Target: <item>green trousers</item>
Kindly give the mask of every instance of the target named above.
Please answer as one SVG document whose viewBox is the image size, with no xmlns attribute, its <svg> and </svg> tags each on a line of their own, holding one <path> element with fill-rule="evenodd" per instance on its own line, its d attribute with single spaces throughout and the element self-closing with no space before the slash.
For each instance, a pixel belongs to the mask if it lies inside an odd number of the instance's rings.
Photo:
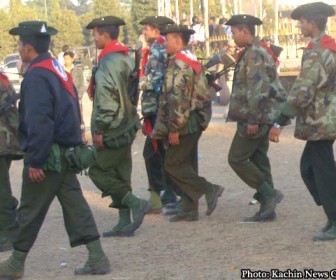
<svg viewBox="0 0 336 280">
<path fill-rule="evenodd" d="M 111 206 L 115 208 L 121 209 L 126 207 L 121 204 L 122 200 L 129 191 L 132 191 L 131 184 L 132 161 L 131 152 L 131 145 L 116 149 L 105 148 L 97 150 L 97 158 L 96 162 L 89 170 L 89 175 L 91 179 L 94 183 L 102 192 L 103 197 L 107 196 L 111 196 L 113 202 Z"/>
<path fill-rule="evenodd" d="M 14 225 L 16 213 L 16 209 L 18 202 L 16 198 L 12 196 L 11 186 L 10 181 L 9 170 L 11 163 L 11 159 L 5 156 L 1 156 L 0 159 L 0 231 L 3 231 Z"/>
<path fill-rule="evenodd" d="M 201 132 L 193 134 L 180 136 L 180 143 L 177 145 L 170 145 L 166 151 L 165 158 L 165 168 L 178 187 L 181 189 L 181 201 L 183 210 L 190 211 L 198 211 L 198 201 L 201 196 L 204 195 L 207 190 L 212 187 L 212 184 L 208 182 L 205 178 L 198 176 L 198 170 L 197 155 L 198 141 L 201 135 Z"/>
<path fill-rule="evenodd" d="M 13 244 L 14 249 L 23 252 L 28 252 L 34 243 L 50 206 L 55 197 L 57 197 L 62 207 L 65 227 L 69 237 L 70 244 L 72 247 L 88 243 L 92 241 L 97 240 L 100 236 L 97 230 L 95 221 L 89 206 L 84 197 L 75 173 L 67 167 L 66 163 L 62 162 L 62 173 L 51 171 L 44 171 L 46 177 L 41 183 L 33 183 L 29 178 L 29 167 L 25 165 L 23 171 L 22 191 L 20 204 L 18 212 Z"/>
<path fill-rule="evenodd" d="M 258 133 L 251 137 L 246 134 L 246 124 L 238 123 L 236 132 L 229 151 L 228 160 L 229 164 L 238 176 L 249 186 L 254 189 L 258 189 L 265 181 L 274 189 L 270 163 L 267 153 L 269 148 L 269 141 L 268 137 L 269 125 L 260 125 Z"/>
</svg>

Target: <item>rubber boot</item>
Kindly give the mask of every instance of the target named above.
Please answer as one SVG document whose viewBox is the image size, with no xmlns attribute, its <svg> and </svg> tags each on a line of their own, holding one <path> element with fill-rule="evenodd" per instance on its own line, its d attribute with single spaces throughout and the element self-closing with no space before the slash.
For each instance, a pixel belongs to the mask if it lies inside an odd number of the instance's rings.
<svg viewBox="0 0 336 280">
<path fill-rule="evenodd" d="M 271 221 L 275 220 L 277 215 L 276 214 L 275 209 L 277 204 L 281 202 L 284 196 L 280 191 L 274 189 L 265 183 L 262 186 L 254 196 L 255 199 L 260 202 L 260 207 L 259 211 L 256 212 L 254 216 L 245 218 L 244 219 L 245 222 L 264 222 Z"/>
<path fill-rule="evenodd" d="M 12 250 L 12 244 L 6 233 L 4 231 L 0 231 L 0 252 L 3 252 Z"/>
<path fill-rule="evenodd" d="M 94 241 L 93 241 L 86 244 L 86 246 L 88 250 L 88 258 L 86 262 L 83 267 L 79 268 L 76 268 L 74 272 L 75 275 L 99 275 L 108 274 L 111 270 L 109 261 L 104 252 L 102 248 L 100 240 L 99 239 Z"/>
<path fill-rule="evenodd" d="M 336 238 L 336 222 L 332 221 L 330 221 L 331 224 L 329 229 L 328 229 L 324 232 L 322 232 L 318 234 L 313 237 L 313 241 L 322 241 L 335 240 Z"/>
<path fill-rule="evenodd" d="M 205 197 L 207 204 L 206 216 L 210 216 L 216 207 L 217 206 L 218 196 L 219 198 L 222 194 L 225 188 L 218 185 L 210 185 L 212 186 L 208 188 L 210 189 L 205 193 Z"/>
<path fill-rule="evenodd" d="M 326 224 L 321 230 L 322 233 L 323 231 L 323 233 L 327 231 L 331 228 L 332 224 L 332 221 L 328 219 L 327 223 Z"/>
<path fill-rule="evenodd" d="M 142 223 L 145 215 L 151 208 L 151 203 L 146 201 L 147 200 L 140 199 L 135 196 L 130 192 L 128 192 L 122 201 L 122 204 L 130 208 L 132 213 L 133 223 L 130 224 L 132 225 L 129 225 L 127 230 L 124 231 L 127 232 L 131 233 L 138 229 Z"/>
<path fill-rule="evenodd" d="M 0 279 L 18 279 L 22 277 L 24 273 L 24 267 L 26 258 L 28 254 L 27 252 L 22 252 L 14 250 L 13 249 L 12 255 L 5 261 L 1 263 L 0 264 Z"/>
<path fill-rule="evenodd" d="M 180 211 L 180 212 L 173 216 L 169 218 L 169 221 L 172 222 L 186 221 L 190 222 L 193 221 L 197 221 L 199 220 L 199 216 L 197 211 Z"/>
<path fill-rule="evenodd" d="M 149 210 L 148 214 L 160 214 L 162 210 L 162 204 L 160 196 L 158 195 L 156 191 L 150 191 L 150 197 L 149 201 L 151 204 L 152 205 L 151 210 Z"/>
<path fill-rule="evenodd" d="M 130 209 L 119 209 L 119 220 L 117 224 L 113 227 L 111 231 L 103 232 L 103 237 L 127 237 L 135 235 L 133 234 L 135 233 L 124 232 L 124 230 L 128 228 L 128 227 L 131 223 L 131 213 Z"/>
</svg>

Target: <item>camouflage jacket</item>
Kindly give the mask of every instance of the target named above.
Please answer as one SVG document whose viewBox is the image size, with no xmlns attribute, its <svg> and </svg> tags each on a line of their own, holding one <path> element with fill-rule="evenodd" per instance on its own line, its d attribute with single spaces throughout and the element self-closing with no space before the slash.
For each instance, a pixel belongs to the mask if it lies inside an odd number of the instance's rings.
<svg viewBox="0 0 336 280">
<path fill-rule="evenodd" d="M 162 36 L 151 45 L 149 54 L 148 61 L 145 67 L 144 77 L 143 79 L 141 88 L 143 92 L 141 99 L 141 103 L 142 113 L 144 117 L 157 114 L 161 92 L 163 78 L 165 73 L 165 67 L 166 69 L 165 61 L 167 58 L 166 49 Z"/>
<path fill-rule="evenodd" d="M 177 132 L 182 135 L 195 133 L 200 130 L 195 109 L 193 111 L 191 98 L 194 85 L 195 77 L 193 69 L 183 61 L 175 59 L 175 55 L 170 56 L 170 57 L 162 87 L 162 92 L 160 102 L 160 106 L 154 130 L 152 137 L 160 139 L 168 137 L 169 132 Z"/>
<path fill-rule="evenodd" d="M 22 155 L 19 143 L 18 136 L 19 114 L 14 101 L 13 103 L 14 105 L 4 111 L 0 111 L 0 156 L 8 156 L 6 155 L 15 156 Z M 8 103 L 15 93 L 13 86 L 9 83 L 7 77 L 0 73 L 0 108 Z"/>
<path fill-rule="evenodd" d="M 287 94 L 280 82 L 277 72 L 275 63 L 272 57 L 265 48 L 261 47 L 259 42 L 255 41 L 251 46 L 247 46 L 243 51 L 236 64 L 233 83 L 228 116 L 228 121 L 234 121 L 251 124 L 272 124 L 280 112 L 279 110 L 283 102 L 287 100 Z"/>
<path fill-rule="evenodd" d="M 91 123 L 91 129 L 93 134 L 97 133 L 101 133 L 106 141 L 110 139 L 125 135 L 136 126 L 139 127 L 139 118 L 136 109 L 131 103 L 128 96 L 128 92 L 131 87 L 130 76 L 134 68 L 134 62 L 129 56 L 118 53 L 110 53 L 102 58 L 99 62 L 97 71 L 95 75 L 95 80 L 96 86 L 95 90 Z"/>
<path fill-rule="evenodd" d="M 320 47 L 320 42 L 325 33 L 322 33 L 312 40 L 312 48 L 305 49 L 302 58 L 301 71 L 290 92 L 288 102 L 282 110 L 284 115 L 292 118 L 296 116 L 295 138 L 306 140 L 327 140 L 336 139 L 336 52 L 326 48 Z"/>
</svg>

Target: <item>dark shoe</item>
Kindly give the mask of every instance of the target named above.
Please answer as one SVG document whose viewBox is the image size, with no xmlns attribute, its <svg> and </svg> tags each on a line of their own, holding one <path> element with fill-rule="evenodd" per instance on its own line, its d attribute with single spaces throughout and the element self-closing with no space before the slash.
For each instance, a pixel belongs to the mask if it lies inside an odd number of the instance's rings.
<svg viewBox="0 0 336 280">
<path fill-rule="evenodd" d="M 178 201 L 174 203 L 169 203 L 165 205 L 164 204 L 164 208 L 169 209 L 173 209 L 177 207 L 178 207 L 179 203 L 179 201 Z"/>
<path fill-rule="evenodd" d="M 175 215 L 182 211 L 182 206 L 180 201 L 177 202 L 177 203 L 166 205 L 163 209 L 163 214 L 168 216 Z"/>
<path fill-rule="evenodd" d="M 0 279 L 4 279 L 2 280 L 9 279 L 7 280 L 17 279 L 21 278 L 23 276 L 24 270 L 25 261 L 28 253 L 24 252 L 20 252 L 15 250 L 13 250 L 12 254 L 9 259 L 1 263 L 0 264 Z"/>
<path fill-rule="evenodd" d="M 247 217 L 242 220 L 245 222 L 267 222 L 274 221 L 276 219 L 277 215 L 275 211 L 267 216 L 260 216 L 259 210 L 255 215 L 251 217 Z"/>
<path fill-rule="evenodd" d="M 210 216 L 215 209 L 217 205 L 218 197 L 220 197 L 222 194 L 225 188 L 218 185 L 213 185 L 213 186 L 205 195 L 206 200 L 208 208 L 207 207 L 206 215 L 209 216 Z"/>
<path fill-rule="evenodd" d="M 128 226 L 131 225 L 130 209 L 119 209 L 119 220 L 117 224 L 109 231 L 103 232 L 102 236 L 105 237 L 127 237 L 134 236 L 134 232 L 128 232 Z M 125 231 L 126 229 L 126 233 Z"/>
<path fill-rule="evenodd" d="M 183 211 L 181 211 L 175 215 L 171 217 L 170 217 L 169 221 L 171 222 L 188 221 L 198 221 L 199 219 L 199 217 L 198 212 L 194 211 L 187 211 L 189 212 Z"/>
<path fill-rule="evenodd" d="M 96 240 L 86 244 L 86 246 L 88 250 L 88 258 L 84 266 L 80 268 L 76 268 L 74 272 L 75 275 L 103 275 L 109 273 L 111 270 L 109 261 L 104 252 L 102 248 L 100 240 Z"/>
<path fill-rule="evenodd" d="M 2 252 L 11 251 L 12 249 L 12 244 L 8 237 L 4 234 L 0 234 L 0 252 Z"/>
<path fill-rule="evenodd" d="M 334 222 L 333 221 L 330 227 L 327 231 L 323 232 L 322 232 L 318 234 L 313 237 L 313 241 L 322 241 L 335 240 L 336 238 L 336 223 Z"/>
<path fill-rule="evenodd" d="M 323 233 L 329 230 L 332 226 L 332 223 L 329 219 L 326 224 L 321 230 L 322 234 Z"/>
</svg>

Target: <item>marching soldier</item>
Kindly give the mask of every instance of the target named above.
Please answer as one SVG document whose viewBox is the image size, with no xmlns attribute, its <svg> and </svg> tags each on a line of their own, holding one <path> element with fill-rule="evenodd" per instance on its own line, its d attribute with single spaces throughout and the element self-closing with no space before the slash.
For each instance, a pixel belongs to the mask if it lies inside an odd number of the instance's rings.
<svg viewBox="0 0 336 280">
<path fill-rule="evenodd" d="M 246 218 L 245 221 L 255 222 L 273 220 L 276 218 L 275 208 L 277 203 L 281 201 L 283 197 L 282 193 L 274 189 L 270 163 L 267 154 L 269 146 L 268 132 L 273 123 L 275 117 L 279 114 L 280 104 L 286 101 L 287 95 L 280 82 L 276 69 L 276 58 L 270 48 L 255 39 L 255 25 L 263 24 L 261 20 L 250 15 L 234 15 L 226 24 L 231 26 L 234 41 L 239 48 L 244 48 L 238 55 L 235 70 L 232 90 L 228 115 L 228 121 L 233 121 L 237 122 L 237 130 L 232 142 L 229 152 L 228 161 L 233 170 L 247 185 L 256 190 L 255 198 L 260 202 L 260 209 L 254 216 Z"/>
<path fill-rule="evenodd" d="M 28 254 L 36 239 L 52 201 L 57 197 L 62 207 L 65 225 L 69 238 L 72 247 L 86 244 L 88 251 L 88 259 L 84 266 L 75 270 L 75 274 L 107 274 L 110 270 L 110 264 L 102 249 L 96 225 L 91 211 L 83 195 L 75 172 L 71 169 L 65 157 L 65 153 L 68 148 L 77 146 L 81 144 L 80 116 L 77 94 L 70 76 L 66 74 L 56 59 L 52 58 L 48 51 L 52 34 L 57 34 L 57 30 L 48 26 L 46 22 L 40 21 L 28 21 L 20 23 L 18 27 L 13 28 L 8 32 L 12 35 L 19 35 L 19 52 L 23 62 L 30 63 L 21 85 L 19 137 L 22 149 L 25 153 L 21 197 L 20 204 L 17 214 L 15 233 L 13 239 L 13 252 L 9 259 L 4 262 L 0 263 L 0 279 L 14 279 L 23 277 L 25 261 Z"/>
<path fill-rule="evenodd" d="M 181 210 L 175 215 L 170 218 L 170 222 L 187 221 L 195 221 L 199 219 L 198 206 L 198 201 L 201 196 L 205 195 L 208 208 L 206 214 L 211 215 L 217 204 L 218 197 L 222 194 L 224 188 L 210 183 L 205 178 L 198 176 L 197 151 L 197 146 L 203 130 L 207 127 L 211 117 L 211 111 L 206 115 L 200 116 L 193 106 L 199 100 L 192 100 L 192 95 L 194 88 L 196 75 L 200 75 L 202 70 L 200 64 L 195 57 L 187 48 L 190 36 L 194 31 L 184 26 L 170 25 L 163 31 L 166 36 L 166 45 L 169 62 L 167 67 L 162 90 L 159 113 L 152 136 L 157 139 L 162 139 L 166 142 L 168 147 L 165 154 L 165 169 L 181 190 Z"/>
<path fill-rule="evenodd" d="M 336 44 L 334 39 L 327 35 L 325 31 L 328 18 L 335 14 L 334 7 L 321 2 L 316 2 L 300 6 L 292 11 L 291 18 L 300 21 L 302 34 L 306 37 L 311 37 L 311 41 L 305 49 L 302 58 L 302 67 L 300 73 L 291 90 L 288 101 L 282 110 L 280 115 L 270 133 L 271 141 L 279 142 L 280 126 L 285 125 L 287 119 L 296 117 L 295 137 L 307 142 L 301 157 L 300 168 L 302 178 L 317 205 L 322 206 L 327 217 L 327 223 L 320 233 L 313 237 L 313 241 L 322 241 L 336 239 L 336 170 L 333 149 L 333 144 L 336 137 Z"/>
<path fill-rule="evenodd" d="M 19 145 L 18 134 L 19 116 L 18 111 L 15 105 L 16 104 L 17 96 L 13 87 L 6 76 L 0 72 L 0 252 L 7 251 L 12 249 L 12 245 L 10 241 L 10 228 L 12 228 L 14 224 L 18 202 L 16 198 L 12 195 L 9 172 L 12 160 L 21 159 L 23 154 L 22 153 Z"/>
<path fill-rule="evenodd" d="M 174 24 L 174 21 L 164 16 L 151 16 L 140 21 L 140 24 L 145 25 L 144 32 L 147 43 L 150 47 L 147 61 L 144 72 L 144 75 L 141 87 L 143 91 L 141 99 L 141 104 L 142 114 L 144 118 L 143 133 L 147 136 L 145 142 L 143 153 L 148 177 L 150 196 L 150 200 L 152 207 L 151 213 L 161 214 L 162 204 L 176 203 L 176 196 L 174 192 L 175 187 L 174 183 L 164 171 L 164 155 L 165 151 L 161 140 L 151 139 L 151 134 L 156 120 L 162 88 L 162 83 L 165 72 L 165 61 L 167 58 L 164 36 L 161 36 L 160 31 L 166 24 Z M 162 198 L 160 198 L 160 192 L 164 190 Z"/>
<path fill-rule="evenodd" d="M 119 27 L 126 23 L 121 19 L 112 15 L 92 20 L 85 28 L 92 29 L 94 38 L 97 48 L 102 50 L 98 58 L 98 68 L 90 83 L 95 87 L 89 86 L 89 90 L 95 88 L 94 92 L 89 92 L 89 96 L 93 96 L 93 108 L 91 122 L 91 130 L 94 143 L 97 149 L 97 157 L 96 162 L 89 170 L 89 176 L 95 184 L 102 192 L 102 197 L 109 196 L 113 199 L 110 206 L 119 210 L 119 221 L 111 230 L 103 233 L 103 237 L 118 236 L 131 236 L 143 221 L 145 214 L 150 210 L 151 206 L 149 202 L 138 198 L 132 194 L 131 179 L 132 164 L 131 151 L 131 146 L 140 127 L 140 123 L 136 108 L 131 103 L 128 92 L 132 85 L 131 76 L 134 69 L 134 63 L 128 54 L 128 47 L 118 41 Z M 133 220 L 131 220 L 131 211 Z"/>
</svg>

